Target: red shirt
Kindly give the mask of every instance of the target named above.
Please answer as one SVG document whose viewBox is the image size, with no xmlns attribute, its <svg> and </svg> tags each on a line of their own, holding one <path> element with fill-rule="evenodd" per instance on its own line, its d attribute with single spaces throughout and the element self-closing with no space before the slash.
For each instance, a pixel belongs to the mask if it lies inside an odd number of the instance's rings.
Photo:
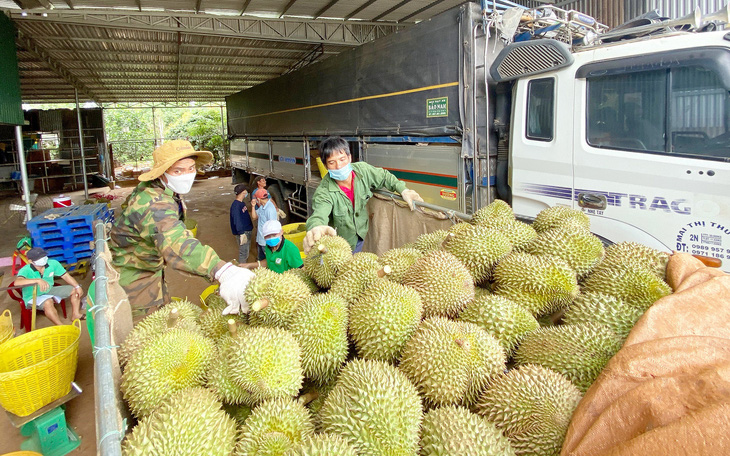
<svg viewBox="0 0 730 456">
<path fill-rule="evenodd" d="M 355 204 L 354 197 L 354 184 L 355 174 L 353 170 L 352 175 L 353 178 L 352 183 L 352 187 L 348 188 L 340 184 L 337 184 L 340 188 L 350 200 L 352 203 L 354 209 Z"/>
</svg>

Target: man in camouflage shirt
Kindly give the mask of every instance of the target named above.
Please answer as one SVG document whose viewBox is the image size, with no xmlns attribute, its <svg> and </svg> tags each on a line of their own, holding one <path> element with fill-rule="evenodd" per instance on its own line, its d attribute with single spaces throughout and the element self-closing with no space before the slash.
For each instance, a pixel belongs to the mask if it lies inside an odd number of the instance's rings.
<svg viewBox="0 0 730 456">
<path fill-rule="evenodd" d="M 120 284 L 127 293 L 135 322 L 170 301 L 164 278 L 164 269 L 166 265 L 182 272 L 203 276 L 221 283 L 220 294 L 228 303 L 227 313 L 248 312 L 248 307 L 243 297 L 246 285 L 252 276 L 252 272 L 221 260 L 214 250 L 198 241 L 184 224 L 186 207 L 182 196 L 191 190 L 198 166 L 212 161 L 213 157 L 209 151 L 196 151 L 188 141 L 174 140 L 166 143 L 156 149 L 153 154 L 154 164 L 150 171 L 139 176 L 140 183 L 126 200 L 121 213 L 110 233 L 114 265 L 120 273 Z"/>
</svg>

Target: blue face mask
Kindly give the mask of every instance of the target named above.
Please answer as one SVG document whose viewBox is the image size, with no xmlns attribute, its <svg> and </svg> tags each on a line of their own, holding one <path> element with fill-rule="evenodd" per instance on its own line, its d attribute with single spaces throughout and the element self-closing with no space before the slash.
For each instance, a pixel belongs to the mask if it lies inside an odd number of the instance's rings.
<svg viewBox="0 0 730 456">
<path fill-rule="evenodd" d="M 339 169 L 333 170 L 328 171 L 331 178 L 337 181 L 343 181 L 347 179 L 350 175 L 352 171 L 351 164 L 348 163 L 347 165 Z"/>
<path fill-rule="evenodd" d="M 275 237 L 277 238 L 273 238 L 267 239 L 265 241 L 267 246 L 271 247 L 271 248 L 275 247 L 279 244 L 281 239 L 280 237 Z"/>
</svg>

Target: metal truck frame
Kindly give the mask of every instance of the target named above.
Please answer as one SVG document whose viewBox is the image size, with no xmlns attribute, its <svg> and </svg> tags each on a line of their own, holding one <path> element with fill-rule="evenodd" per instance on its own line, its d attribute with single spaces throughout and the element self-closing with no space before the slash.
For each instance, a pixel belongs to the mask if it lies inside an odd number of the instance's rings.
<svg viewBox="0 0 730 456">
<path fill-rule="evenodd" d="M 608 33 L 585 15 L 548 8 L 527 11 L 547 24 L 565 22 L 563 27 L 543 26 L 537 21 L 505 40 L 500 35 L 506 14 L 485 15 L 477 4 L 467 3 L 419 24 L 228 97 L 227 102 L 234 182 L 244 182 L 259 173 L 277 181 L 269 188 L 277 204 L 292 214 L 306 218 L 311 212 L 311 198 L 320 181 L 314 162 L 318 141 L 334 133 L 350 140 L 354 158 L 388 169 L 422 195 L 426 202 L 470 214 L 497 198 L 509 202 L 518 216 L 528 220 L 547 207 L 561 205 L 581 209 L 591 218 L 592 231 L 609 242 L 636 241 L 661 250 L 689 252 L 730 271 L 730 38 L 724 31 L 674 31 L 645 35 L 668 25 L 701 28 L 706 21 L 699 14 L 655 26 Z M 716 13 L 706 19 L 729 19 Z"/>
</svg>

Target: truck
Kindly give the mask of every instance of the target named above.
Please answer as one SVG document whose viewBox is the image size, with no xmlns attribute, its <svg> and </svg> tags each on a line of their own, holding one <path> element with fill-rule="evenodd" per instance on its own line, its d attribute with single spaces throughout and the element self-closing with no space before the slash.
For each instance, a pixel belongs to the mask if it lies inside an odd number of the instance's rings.
<svg viewBox="0 0 730 456">
<path fill-rule="evenodd" d="M 728 21 L 728 9 L 702 17 L 698 9 L 686 17 L 673 20 L 649 19 L 612 32 L 589 16 L 553 7 L 487 12 L 475 3 L 466 3 L 418 24 L 227 97 L 228 126 L 234 182 L 248 182 L 254 174 L 268 176 L 273 199 L 289 214 L 305 218 L 311 214 L 311 199 L 321 179 L 315 164 L 319 140 L 337 134 L 349 140 L 354 158 L 386 169 L 420 193 L 426 202 L 451 210 L 471 214 L 498 198 L 510 203 L 517 217 L 528 222 L 545 208 L 562 205 L 583 211 L 591 219 L 591 230 L 608 244 L 631 240 L 664 251 L 688 252 L 730 273 L 730 35 L 714 24 Z"/>
</svg>

